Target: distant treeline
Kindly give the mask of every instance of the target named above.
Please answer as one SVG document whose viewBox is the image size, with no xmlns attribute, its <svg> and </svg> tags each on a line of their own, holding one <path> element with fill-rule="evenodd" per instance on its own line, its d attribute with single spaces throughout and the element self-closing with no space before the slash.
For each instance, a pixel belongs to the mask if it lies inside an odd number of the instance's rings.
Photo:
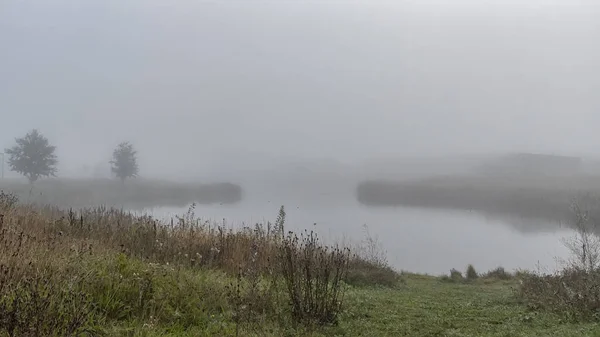
<svg viewBox="0 0 600 337">
<path fill-rule="evenodd" d="M 578 189 L 576 185 L 570 185 L 566 181 L 558 184 L 545 184 L 539 180 L 525 181 L 502 179 L 496 181 L 479 178 L 447 177 L 447 178 L 408 182 L 380 181 L 367 181 L 360 183 L 357 187 L 357 200 L 362 204 L 372 206 L 399 206 L 470 210 L 493 214 L 502 214 L 527 218 L 534 218 L 561 221 L 569 219 L 571 215 L 570 205 L 573 200 L 577 195 L 583 192 L 600 192 L 600 188 L 596 190 L 587 188 Z M 596 180 L 592 185 L 598 185 Z"/>
<path fill-rule="evenodd" d="M 228 204 L 239 202 L 242 198 L 242 187 L 231 183 L 200 184 L 190 183 L 178 183 L 154 180 L 137 179 L 129 181 L 124 184 L 117 180 L 103 179 L 78 180 L 74 179 L 47 179 L 39 181 L 33 186 L 23 181 L 9 180 L 0 181 L 0 190 L 16 194 L 21 201 L 35 203 L 77 208 L 103 205 L 138 209 L 162 206 L 169 207 L 186 207 L 192 203 L 205 204 L 223 203 Z"/>
</svg>

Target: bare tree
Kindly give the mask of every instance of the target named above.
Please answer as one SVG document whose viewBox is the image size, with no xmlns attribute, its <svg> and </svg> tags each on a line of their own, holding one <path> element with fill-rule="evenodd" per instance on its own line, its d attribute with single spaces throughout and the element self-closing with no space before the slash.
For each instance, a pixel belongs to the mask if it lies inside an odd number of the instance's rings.
<svg viewBox="0 0 600 337">
<path fill-rule="evenodd" d="M 11 170 L 19 173 L 28 178 L 31 185 L 41 177 L 55 176 L 57 170 L 56 166 L 58 162 L 55 152 L 56 147 L 49 144 L 48 139 L 41 134 L 38 130 L 34 129 L 21 138 L 16 138 L 16 144 L 11 148 L 4 150 L 9 157 L 8 164 Z"/>
<path fill-rule="evenodd" d="M 574 256 L 570 261 L 570 266 L 579 269 L 590 271 L 597 270 L 600 266 L 600 238 L 598 235 L 598 226 L 600 219 L 600 198 L 587 194 L 579 197 L 573 201 L 571 207 L 574 217 L 572 224 L 576 234 L 572 237 L 562 241 Z"/>
</svg>

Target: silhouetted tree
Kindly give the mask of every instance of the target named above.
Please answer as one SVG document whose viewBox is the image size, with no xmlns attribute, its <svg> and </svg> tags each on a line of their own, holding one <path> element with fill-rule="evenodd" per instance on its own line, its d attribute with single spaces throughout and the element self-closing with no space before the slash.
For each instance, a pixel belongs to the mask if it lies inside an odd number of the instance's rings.
<svg viewBox="0 0 600 337">
<path fill-rule="evenodd" d="M 123 183 L 127 178 L 132 178 L 137 176 L 138 172 L 137 155 L 137 151 L 134 149 L 132 144 L 128 142 L 121 142 L 113 152 L 113 160 L 109 162 L 112 166 L 111 170 L 116 175 L 114 176 L 119 177 Z"/>
<path fill-rule="evenodd" d="M 16 138 L 16 145 L 4 151 L 9 156 L 8 160 L 8 164 L 12 171 L 17 172 L 28 178 L 31 185 L 41 177 L 55 176 L 57 170 L 56 166 L 58 162 L 56 155 L 54 154 L 56 147 L 49 144 L 48 139 L 41 134 L 38 130 L 34 129 L 21 138 Z"/>
</svg>

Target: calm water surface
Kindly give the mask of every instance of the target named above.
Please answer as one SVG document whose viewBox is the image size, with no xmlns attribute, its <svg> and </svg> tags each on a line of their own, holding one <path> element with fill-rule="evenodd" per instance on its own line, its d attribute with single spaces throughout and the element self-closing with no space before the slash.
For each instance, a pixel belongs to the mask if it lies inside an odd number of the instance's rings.
<svg viewBox="0 0 600 337">
<path fill-rule="evenodd" d="M 483 271 L 502 266 L 509 270 L 520 269 L 539 269 L 551 271 L 557 268 L 557 258 L 567 258 L 568 252 L 560 239 L 572 236 L 572 232 L 558 226 L 517 219 L 500 219 L 487 217 L 474 212 L 405 208 L 370 208 L 351 201 L 325 205 L 317 202 L 286 202 L 286 230 L 314 229 L 326 240 L 359 242 L 365 238 L 364 224 L 368 227 L 370 234 L 379 240 L 387 253 L 390 264 L 397 269 L 423 273 L 436 274 L 447 273 L 452 267 L 463 271 L 468 264 L 473 264 L 478 270 Z M 276 220 L 280 205 L 267 200 L 241 202 L 235 205 L 198 205 L 194 212 L 198 218 L 236 227 Z M 159 218 L 167 219 L 186 213 L 187 208 L 175 208 L 159 207 L 144 211 Z"/>
</svg>

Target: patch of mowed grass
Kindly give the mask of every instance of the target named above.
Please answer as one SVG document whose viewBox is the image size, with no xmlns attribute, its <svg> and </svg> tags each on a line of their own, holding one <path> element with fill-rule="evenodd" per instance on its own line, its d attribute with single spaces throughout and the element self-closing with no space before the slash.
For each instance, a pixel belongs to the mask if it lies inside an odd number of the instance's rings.
<svg viewBox="0 0 600 337">
<path fill-rule="evenodd" d="M 407 274 L 403 277 L 406 283 L 401 289 L 353 289 L 348 294 L 348 310 L 342 315 L 340 329 L 354 336 L 500 336 L 505 337 L 522 336 L 598 336 L 600 329 L 596 324 L 575 324 L 562 321 L 559 316 L 552 313 L 531 311 L 514 297 L 514 291 L 518 286 L 518 281 L 508 282 L 498 281 L 487 283 L 482 282 L 468 283 L 451 283 L 439 282 L 439 278 Z"/>
</svg>

